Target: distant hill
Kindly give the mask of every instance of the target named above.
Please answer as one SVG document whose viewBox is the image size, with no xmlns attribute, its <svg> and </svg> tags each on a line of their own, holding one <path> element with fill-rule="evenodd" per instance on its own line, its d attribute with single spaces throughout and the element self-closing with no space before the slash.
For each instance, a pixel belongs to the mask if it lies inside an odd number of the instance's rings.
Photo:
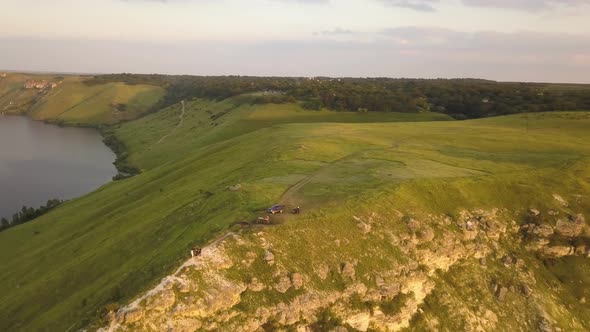
<svg viewBox="0 0 590 332">
<path fill-rule="evenodd" d="M 213 77 L 146 75 L 119 74 L 97 76 L 86 82 L 90 84 L 103 84 L 109 82 L 126 82 L 130 84 L 151 84 L 165 87 L 167 92 L 160 106 L 165 107 L 184 99 L 199 98 L 206 98 L 218 100 L 249 93 L 261 93 L 251 101 L 257 103 L 276 103 L 301 102 L 305 108 L 316 110 L 324 108 L 337 111 L 368 112 L 398 112 L 413 113 L 427 111 L 443 113 L 458 119 L 469 119 L 529 112 L 541 112 L 579 110 L 590 110 L 590 85 L 568 84 L 501 82 L 475 79 L 443 79 L 335 78 L 321 77 L 299 78 L 227 76 Z"/>
<path fill-rule="evenodd" d="M 133 119 L 150 110 L 164 96 L 164 89 L 160 87 L 147 85 L 130 85 L 120 82 L 115 82 L 101 85 L 89 86 L 84 83 L 89 78 L 76 76 L 8 74 L 6 78 L 0 78 L 0 112 L 7 114 L 26 114 L 35 119 L 61 123 L 84 125 L 93 125 L 110 124 L 126 120 Z"/>
</svg>

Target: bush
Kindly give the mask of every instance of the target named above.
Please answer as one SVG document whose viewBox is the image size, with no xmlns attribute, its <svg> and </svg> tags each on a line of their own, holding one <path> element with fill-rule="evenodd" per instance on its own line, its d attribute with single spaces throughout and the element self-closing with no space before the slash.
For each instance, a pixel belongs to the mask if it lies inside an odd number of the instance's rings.
<svg viewBox="0 0 590 332">
<path fill-rule="evenodd" d="M 401 293 L 396 296 L 392 299 L 388 301 L 385 301 L 380 304 L 380 309 L 385 315 L 392 316 L 400 313 L 402 308 L 409 299 L 414 298 L 414 294 L 415 293 L 411 292 L 407 294 Z"/>
<path fill-rule="evenodd" d="M 361 311 L 368 310 L 372 312 L 373 307 L 373 303 L 368 301 L 363 301 L 363 300 L 360 294 L 356 293 L 354 293 L 350 298 L 350 302 L 351 306 L 353 309 Z"/>
<path fill-rule="evenodd" d="M 330 331 L 337 327 L 342 326 L 342 319 L 337 316 L 329 309 L 325 309 L 318 314 L 317 321 L 310 326 L 311 330 L 315 332 L 319 332 Z"/>
</svg>

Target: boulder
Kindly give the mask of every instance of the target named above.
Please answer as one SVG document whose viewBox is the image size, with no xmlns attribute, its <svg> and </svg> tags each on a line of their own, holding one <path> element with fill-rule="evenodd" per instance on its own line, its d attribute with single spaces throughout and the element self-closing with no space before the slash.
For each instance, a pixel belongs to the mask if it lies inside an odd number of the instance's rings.
<svg viewBox="0 0 590 332">
<path fill-rule="evenodd" d="M 496 314 L 492 311 L 490 310 L 486 310 L 483 316 L 487 321 L 493 324 L 499 323 L 498 322 L 498 318 Z"/>
<path fill-rule="evenodd" d="M 532 230 L 532 234 L 533 234 L 539 237 L 543 237 L 545 238 L 549 237 L 554 234 L 554 231 L 552 227 L 546 224 L 536 225 Z"/>
<path fill-rule="evenodd" d="M 295 301 L 289 304 L 281 303 L 277 304 L 276 307 L 277 314 L 276 318 L 279 325 L 292 325 L 298 322 L 301 318 L 301 308 L 296 297 Z"/>
<path fill-rule="evenodd" d="M 502 234 L 506 232 L 506 228 L 504 225 L 497 221 L 492 219 L 487 219 L 485 222 L 485 230 L 486 234 L 490 239 L 498 241 L 500 238 Z"/>
<path fill-rule="evenodd" d="M 316 273 L 321 280 L 325 280 L 328 276 L 329 272 L 329 268 L 327 265 L 323 264 L 321 265 L 319 265 L 316 270 Z"/>
<path fill-rule="evenodd" d="M 555 227 L 555 232 L 563 236 L 570 237 L 574 237 L 579 236 L 582 232 L 584 227 L 584 223 L 577 220 L 567 220 L 559 219 Z"/>
<path fill-rule="evenodd" d="M 378 275 L 376 276 L 375 277 L 375 283 L 377 287 L 381 287 L 385 285 L 385 281 L 383 277 L 379 275 Z"/>
<path fill-rule="evenodd" d="M 539 210 L 534 208 L 530 208 L 528 211 L 531 216 L 538 216 L 540 215 L 540 211 Z"/>
<path fill-rule="evenodd" d="M 166 290 L 155 296 L 151 298 L 148 302 L 148 308 L 158 311 L 165 311 L 173 306 L 176 300 L 175 292 L 171 290 Z"/>
<path fill-rule="evenodd" d="M 287 276 L 282 276 L 279 280 L 275 287 L 276 290 L 281 293 L 285 293 L 292 285 L 290 278 Z"/>
<path fill-rule="evenodd" d="M 124 314 L 123 323 L 128 324 L 136 322 L 140 320 L 144 317 L 145 312 L 143 310 L 137 309 L 138 310 L 133 310 L 125 312 Z"/>
<path fill-rule="evenodd" d="M 401 291 L 401 284 L 399 283 L 390 283 L 392 284 L 387 284 L 382 286 L 379 288 L 381 296 L 387 298 L 392 298 L 399 294 Z"/>
<path fill-rule="evenodd" d="M 561 196 L 557 194 L 553 194 L 553 198 L 561 205 L 565 207 L 568 207 L 569 205 L 567 201 Z"/>
<path fill-rule="evenodd" d="M 178 287 L 178 291 L 181 293 L 187 293 L 191 292 L 192 288 L 191 289 L 191 284 L 187 282 L 182 282 L 184 283 L 179 283 Z"/>
<path fill-rule="evenodd" d="M 411 232 L 415 232 L 421 227 L 421 223 L 418 221 L 412 218 L 407 218 L 406 223 Z"/>
<path fill-rule="evenodd" d="M 587 245 L 581 244 L 575 247 L 575 254 L 578 255 L 585 255 L 588 251 L 588 250 L 586 246 Z"/>
<path fill-rule="evenodd" d="M 264 259 L 270 266 L 274 265 L 275 261 L 274 262 L 275 257 L 273 253 L 267 250 L 264 254 Z"/>
<path fill-rule="evenodd" d="M 367 234 L 371 232 L 371 225 L 363 222 L 359 222 L 357 225 L 357 226 L 360 230 L 362 234 Z"/>
<path fill-rule="evenodd" d="M 539 331 L 542 332 L 553 332 L 555 331 L 552 326 L 551 324 L 546 318 L 542 317 L 539 322 Z"/>
<path fill-rule="evenodd" d="M 557 258 L 571 255 L 574 251 L 574 248 L 570 246 L 560 245 L 562 246 L 549 246 L 545 247 L 542 249 L 542 253 L 546 256 Z"/>
<path fill-rule="evenodd" d="M 435 234 L 433 230 L 429 227 L 426 227 L 417 232 L 418 237 L 422 243 L 429 242 L 433 240 L 435 236 Z"/>
<path fill-rule="evenodd" d="M 479 260 L 480 265 L 482 266 L 486 266 L 487 264 L 487 260 L 485 256 L 483 258 L 482 256 Z"/>
<path fill-rule="evenodd" d="M 500 301 L 504 301 L 508 292 L 508 288 L 501 286 L 499 286 L 496 292 L 496 298 Z"/>
<path fill-rule="evenodd" d="M 369 326 L 370 320 L 370 314 L 368 313 L 358 313 L 360 314 L 353 315 L 347 318 L 346 323 L 352 327 L 352 328 L 362 332 L 367 331 Z"/>
<path fill-rule="evenodd" d="M 341 272 L 344 277 L 354 278 L 356 272 L 353 264 L 348 262 L 346 262 L 343 266 L 343 267 Z"/>
<path fill-rule="evenodd" d="M 366 285 L 360 282 L 355 282 L 354 284 L 350 285 L 344 290 L 343 295 L 345 297 L 349 297 L 353 295 L 353 294 L 357 294 L 363 297 L 366 293 L 368 289 Z"/>
<path fill-rule="evenodd" d="M 227 188 L 231 191 L 237 191 L 241 189 L 242 187 L 242 185 L 240 184 L 235 184 L 237 185 L 230 186 Z"/>
<path fill-rule="evenodd" d="M 239 303 L 241 299 L 240 296 L 242 292 L 246 290 L 246 285 L 242 284 L 234 284 L 228 283 L 226 284 L 220 285 L 220 287 L 216 289 L 210 289 L 209 292 L 206 296 L 206 309 L 211 313 L 223 310 L 230 308 Z"/>
<path fill-rule="evenodd" d="M 192 318 L 176 318 L 170 323 L 166 326 L 161 326 L 161 330 L 164 330 L 178 332 L 192 332 L 201 328 L 202 324 L 199 320 Z"/>
<path fill-rule="evenodd" d="M 332 328 L 331 332 L 349 332 L 347 331 L 349 330 L 344 327 L 337 327 L 333 329 Z"/>
<path fill-rule="evenodd" d="M 303 285 L 304 282 L 303 279 L 302 275 L 299 273 L 293 273 L 291 276 L 291 280 L 292 286 L 296 289 L 300 289 Z"/>
<path fill-rule="evenodd" d="M 520 290 L 521 288 L 521 292 L 525 297 L 529 297 L 532 293 L 533 291 L 531 287 L 526 284 L 522 284 Z"/>
<path fill-rule="evenodd" d="M 248 289 L 254 292 L 258 292 L 263 290 L 265 288 L 264 284 L 258 281 L 258 279 L 254 277 L 248 285 Z"/>
</svg>

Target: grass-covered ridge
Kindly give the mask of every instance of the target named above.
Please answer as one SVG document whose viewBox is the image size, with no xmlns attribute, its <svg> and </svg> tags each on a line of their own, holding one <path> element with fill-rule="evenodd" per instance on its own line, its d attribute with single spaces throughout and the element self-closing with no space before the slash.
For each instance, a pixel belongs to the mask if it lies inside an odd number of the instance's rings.
<svg viewBox="0 0 590 332">
<path fill-rule="evenodd" d="M 34 119 L 72 125 L 96 126 L 134 119 L 149 111 L 160 101 L 164 94 L 164 89 L 158 86 L 148 85 L 130 85 L 120 82 L 111 82 L 100 85 L 89 85 L 84 83 L 90 78 L 81 76 L 52 75 L 8 74 L 6 78 L 0 79 L 0 113 L 11 114 L 26 114 Z M 25 88 L 25 84 L 32 81 L 54 83 L 55 86 L 41 89 L 35 88 Z"/>
<path fill-rule="evenodd" d="M 111 127 L 110 131 L 128 146 L 129 161 L 144 171 L 138 176 L 108 184 L 91 194 L 71 201 L 35 221 L 0 233 L 0 294 L 0 328 L 4 330 L 65 330 L 72 326 L 81 327 L 95 319 L 99 310 L 108 303 L 123 303 L 174 269 L 186 256 L 189 246 L 205 244 L 236 221 L 253 219 L 270 204 L 281 202 L 302 205 L 307 212 L 305 227 L 309 229 L 309 243 L 323 234 L 313 232 L 314 215 L 320 223 L 327 223 L 359 207 L 364 210 L 398 208 L 419 213 L 440 213 L 452 215 L 465 208 L 500 207 L 515 209 L 553 204 L 552 193 L 566 195 L 590 195 L 590 148 L 585 142 L 589 140 L 590 113 L 581 112 L 523 115 L 462 122 L 429 120 L 449 120 L 445 115 L 429 113 L 407 114 L 385 113 L 363 114 L 304 110 L 296 104 L 270 105 L 241 104 L 230 99 L 220 102 L 196 100 L 178 104 L 136 120 Z M 297 220 L 283 225 L 286 234 L 297 234 Z M 582 201 L 575 209 L 589 211 L 588 202 Z M 227 190 L 235 184 L 242 184 L 239 191 Z M 273 236 L 281 236 L 278 227 Z M 335 207 L 346 204 L 344 211 Z"/>
</svg>

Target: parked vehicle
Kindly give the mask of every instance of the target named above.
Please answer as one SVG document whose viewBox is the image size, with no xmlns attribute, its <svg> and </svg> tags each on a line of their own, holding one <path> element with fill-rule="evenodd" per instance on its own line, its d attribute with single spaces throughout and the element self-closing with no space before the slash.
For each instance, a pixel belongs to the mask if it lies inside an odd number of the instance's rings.
<svg viewBox="0 0 590 332">
<path fill-rule="evenodd" d="M 281 205 L 274 205 L 267 209 L 267 213 L 275 214 L 279 213 L 283 213 L 285 209 L 285 206 Z"/>
<path fill-rule="evenodd" d="M 259 224 L 266 224 L 266 225 L 270 224 L 270 218 L 268 215 L 264 217 L 259 217 L 256 219 L 256 223 Z"/>
</svg>

